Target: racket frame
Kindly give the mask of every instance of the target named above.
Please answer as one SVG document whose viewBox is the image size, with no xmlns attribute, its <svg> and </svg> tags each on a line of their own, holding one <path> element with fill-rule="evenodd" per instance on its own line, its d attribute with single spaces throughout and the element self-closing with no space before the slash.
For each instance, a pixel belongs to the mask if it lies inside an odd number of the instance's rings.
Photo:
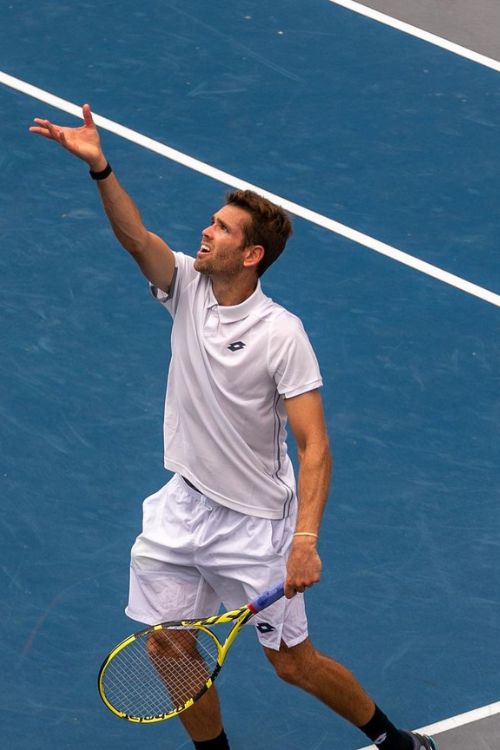
<svg viewBox="0 0 500 750">
<path fill-rule="evenodd" d="M 223 659 L 223 645 L 212 630 L 203 626 L 202 621 L 176 621 L 163 623 L 140 630 L 126 638 L 115 647 L 108 655 L 101 666 L 98 675 L 98 692 L 105 705 L 112 713 L 118 717 L 134 723 L 154 723 L 172 718 L 192 706 L 212 685 L 221 668 Z M 171 711 L 149 716 L 139 716 L 122 711 L 114 706 L 107 697 L 104 685 L 105 674 L 109 665 L 118 654 L 134 642 L 151 634 L 176 627 L 180 629 L 188 628 L 200 630 L 208 634 L 217 645 L 217 661 L 216 666 L 209 678 L 200 690 L 192 697 L 180 706 Z"/>
<path fill-rule="evenodd" d="M 283 582 L 264 593 L 248 604 L 234 610 L 205 618 L 175 621 L 158 624 L 141 630 L 127 637 L 111 650 L 103 662 L 98 674 L 98 690 L 101 698 L 108 709 L 116 716 L 131 722 L 145 724 L 154 723 L 175 717 L 192 706 L 213 684 L 220 671 L 229 650 L 242 627 L 256 614 L 276 601 L 284 595 Z M 105 691 L 104 680 L 107 669 L 117 655 L 135 641 L 157 632 L 175 628 L 184 629 L 196 629 L 205 632 L 215 641 L 217 648 L 217 654 L 216 667 L 201 689 L 183 704 L 168 712 L 149 716 L 136 716 L 117 709 L 109 700 Z M 223 644 L 213 631 L 207 626 L 234 623 Z"/>
</svg>

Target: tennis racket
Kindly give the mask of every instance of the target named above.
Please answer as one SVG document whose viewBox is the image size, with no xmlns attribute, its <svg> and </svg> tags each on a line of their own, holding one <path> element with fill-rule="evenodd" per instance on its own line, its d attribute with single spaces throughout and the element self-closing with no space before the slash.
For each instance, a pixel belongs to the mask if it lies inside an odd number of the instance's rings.
<svg viewBox="0 0 500 750">
<path fill-rule="evenodd" d="M 190 707 L 212 686 L 239 631 L 254 615 L 284 596 L 284 584 L 280 583 L 241 608 L 206 618 L 164 623 L 147 628 L 128 637 L 115 647 L 104 660 L 98 675 L 98 690 L 106 706 L 118 717 L 137 723 L 152 723 L 172 718 Z M 212 630 L 213 625 L 233 624 L 223 643 Z"/>
</svg>

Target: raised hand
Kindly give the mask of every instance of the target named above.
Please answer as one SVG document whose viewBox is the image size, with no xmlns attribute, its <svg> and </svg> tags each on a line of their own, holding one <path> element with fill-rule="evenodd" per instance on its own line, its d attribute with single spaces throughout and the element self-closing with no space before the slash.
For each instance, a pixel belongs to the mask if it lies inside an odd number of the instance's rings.
<svg viewBox="0 0 500 750">
<path fill-rule="evenodd" d="M 93 171 L 101 171 L 106 165 L 106 160 L 102 151 L 99 134 L 92 117 L 90 106 L 86 103 L 82 108 L 84 123 L 81 127 L 65 127 L 56 125 L 48 120 L 38 118 L 34 118 L 35 126 L 30 127 L 30 132 L 40 135 L 59 144 L 71 153 L 86 162 Z"/>
</svg>

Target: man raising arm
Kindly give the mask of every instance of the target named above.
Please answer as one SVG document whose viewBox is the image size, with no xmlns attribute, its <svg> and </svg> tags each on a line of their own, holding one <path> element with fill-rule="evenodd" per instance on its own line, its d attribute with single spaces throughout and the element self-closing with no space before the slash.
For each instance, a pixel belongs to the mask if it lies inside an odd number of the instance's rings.
<svg viewBox="0 0 500 750">
<path fill-rule="evenodd" d="M 159 289 L 168 292 L 175 269 L 174 255 L 166 243 L 159 237 L 146 229 L 136 205 L 120 184 L 104 156 L 98 131 L 94 123 L 89 105 L 85 104 L 82 109 L 84 122 L 83 126 L 75 128 L 57 126 L 44 119 L 36 118 L 29 131 L 40 135 L 59 144 L 71 153 L 87 163 L 92 177 L 97 182 L 104 209 L 114 232 L 119 242 L 135 259 L 146 278 Z"/>
<path fill-rule="evenodd" d="M 432 739 L 396 729 L 345 667 L 315 649 L 309 638 L 303 591 L 320 580 L 321 562 L 316 546 L 330 481 L 331 461 L 319 388 L 323 385 L 317 360 L 301 321 L 263 293 L 259 278 L 281 254 L 293 229 L 286 211 L 250 190 L 230 192 L 201 234 L 201 243 L 195 258 L 171 250 L 163 240 L 145 228 L 137 208 L 107 165 L 89 107 L 83 106 L 84 126 L 64 129 L 39 118 L 31 131 L 57 142 L 89 165 L 93 179 L 97 182 L 106 214 L 120 243 L 132 255 L 153 287 L 154 295 L 172 317 L 172 350 L 164 417 L 165 468 L 175 474 L 167 484 L 144 501 L 143 529 L 132 547 L 127 615 L 146 624 L 211 615 L 222 603 L 230 610 L 284 578 L 286 596 L 253 618 L 257 637 L 279 677 L 309 692 L 360 729 L 382 750 L 436 750 Z M 216 690 L 212 687 L 193 707 L 179 715 L 197 750 L 229 750 Z M 287 420 L 296 438 L 299 462 L 298 489 L 286 443 Z"/>
</svg>

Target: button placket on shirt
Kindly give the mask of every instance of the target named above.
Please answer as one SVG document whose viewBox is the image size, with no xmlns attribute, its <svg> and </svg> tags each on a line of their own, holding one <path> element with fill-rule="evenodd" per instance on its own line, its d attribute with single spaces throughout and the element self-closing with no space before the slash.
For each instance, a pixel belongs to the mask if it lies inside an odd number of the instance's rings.
<svg viewBox="0 0 500 750">
<path fill-rule="evenodd" d="M 209 335 L 216 333 L 220 322 L 219 314 L 217 306 L 213 306 L 208 310 L 204 326 L 204 332 Z"/>
</svg>

